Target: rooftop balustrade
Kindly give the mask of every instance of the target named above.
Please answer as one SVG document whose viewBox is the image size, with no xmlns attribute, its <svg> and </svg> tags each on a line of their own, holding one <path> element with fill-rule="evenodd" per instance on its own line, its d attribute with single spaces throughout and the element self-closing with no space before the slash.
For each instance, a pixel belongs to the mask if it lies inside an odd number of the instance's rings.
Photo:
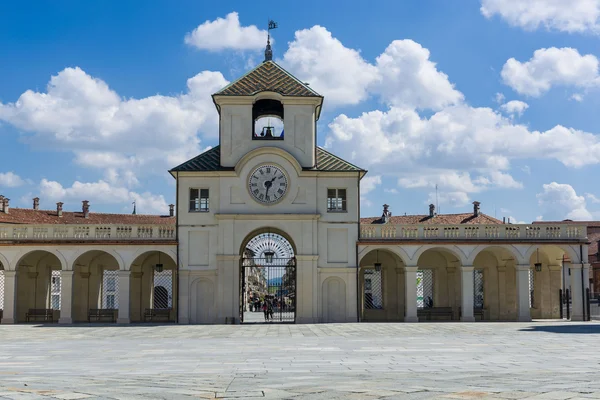
<svg viewBox="0 0 600 400">
<path fill-rule="evenodd" d="M 141 240 L 154 241 L 158 240 L 173 241 L 176 237 L 176 229 L 174 225 L 121 225 L 117 224 L 103 225 L 59 225 L 55 224 L 49 225 L 4 225 L 0 224 L 0 241 L 12 240 L 27 241 L 25 240 L 38 241 L 70 241 L 74 240 L 91 241 L 122 241 Z"/>
</svg>

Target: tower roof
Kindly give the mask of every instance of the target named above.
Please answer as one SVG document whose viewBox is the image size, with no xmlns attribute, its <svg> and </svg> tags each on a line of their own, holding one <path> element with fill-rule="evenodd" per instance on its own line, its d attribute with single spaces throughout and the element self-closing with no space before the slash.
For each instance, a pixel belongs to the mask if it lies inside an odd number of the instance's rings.
<svg viewBox="0 0 600 400">
<path fill-rule="evenodd" d="M 272 60 L 266 60 L 240 78 L 225 87 L 212 96 L 251 96 L 264 91 L 270 91 L 278 93 L 284 96 L 311 97 L 322 97 L 307 85 L 292 75 Z"/>
</svg>

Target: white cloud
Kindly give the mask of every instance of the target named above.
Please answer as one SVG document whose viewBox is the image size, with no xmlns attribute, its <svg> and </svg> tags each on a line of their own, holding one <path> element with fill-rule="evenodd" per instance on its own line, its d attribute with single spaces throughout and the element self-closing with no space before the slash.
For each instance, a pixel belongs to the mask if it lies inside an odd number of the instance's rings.
<svg viewBox="0 0 600 400">
<path fill-rule="evenodd" d="M 5 121 L 26 132 L 25 136 L 34 145 L 73 151 L 76 162 L 84 166 L 94 168 L 115 168 L 125 174 L 136 172 L 164 174 L 165 170 L 178 164 L 196 155 L 201 151 L 199 134 L 214 138 L 218 133 L 218 115 L 209 95 L 228 83 L 219 72 L 204 71 L 187 80 L 187 93 L 174 96 L 157 95 L 139 99 L 123 99 L 103 81 L 93 77 L 76 67 L 65 69 L 52 77 L 45 92 L 25 91 L 15 103 L 0 104 L 0 121 Z"/>
<path fill-rule="evenodd" d="M 512 88 L 518 93 L 537 97 L 548 91 L 554 86 L 560 86 L 580 88 L 588 88 L 596 86 L 600 83 L 599 71 L 599 61 L 593 54 L 581 55 L 575 48 L 551 48 L 537 49 L 529 61 L 522 63 L 513 58 L 509 59 L 505 64 L 501 72 L 504 83 Z"/>
<path fill-rule="evenodd" d="M 570 98 L 570 100 L 573 100 L 578 102 L 582 102 L 583 100 L 583 96 L 582 94 L 574 93 Z"/>
<path fill-rule="evenodd" d="M 203 50 L 216 51 L 227 49 L 240 50 L 257 50 L 265 48 L 267 39 L 267 31 L 258 29 L 254 24 L 246 27 L 241 26 L 237 12 L 231 12 L 224 18 L 218 18 L 212 22 L 208 20 L 197 27 L 191 32 L 187 33 L 184 40 L 186 44 Z"/>
<path fill-rule="evenodd" d="M 374 83 L 372 90 L 380 95 L 387 104 L 401 107 L 406 106 L 421 109 L 440 109 L 446 106 L 459 103 L 463 100 L 463 94 L 456 90 L 449 80 L 447 75 L 437 70 L 435 63 L 430 60 L 430 51 L 412 40 L 394 40 L 377 59 L 376 63 L 379 73 L 379 80 Z"/>
<path fill-rule="evenodd" d="M 585 193 L 585 195 L 586 199 L 593 203 L 600 203 L 600 198 L 599 198 L 593 194 L 589 193 Z"/>
<path fill-rule="evenodd" d="M 510 24 L 529 30 L 534 30 L 542 27 L 546 29 L 568 32 L 600 32 L 600 1 L 596 0 L 482 0 L 481 12 L 485 17 L 490 18 L 496 14 L 500 16 Z"/>
<path fill-rule="evenodd" d="M 298 31 L 281 61 L 282 65 L 300 79 L 309 83 L 312 88 L 325 96 L 328 106 L 353 105 L 365 100 L 372 94 L 378 96 L 388 104 L 399 106 L 408 106 L 423 109 L 439 109 L 445 106 L 458 103 L 463 99 L 463 95 L 449 82 L 447 75 L 437 70 L 435 63 L 431 61 L 429 51 L 413 40 L 397 40 L 392 42 L 376 60 L 375 65 L 365 61 L 357 50 L 346 47 L 325 28 L 320 26 L 315 26 L 309 29 Z"/>
<path fill-rule="evenodd" d="M 313 89 L 325 97 L 328 105 L 338 105 L 357 104 L 368 97 L 367 87 L 378 77 L 377 68 L 364 60 L 358 51 L 346 47 L 325 28 L 320 26 L 313 26 L 312 28 L 296 31 L 294 41 L 291 42 L 281 61 L 281 65 L 287 69 L 304 82 L 308 82 Z"/>
<path fill-rule="evenodd" d="M 531 168 L 527 165 L 523 165 L 525 166 L 521 167 L 521 170 L 525 173 L 529 175 L 531 174 Z"/>
<path fill-rule="evenodd" d="M 16 187 L 21 186 L 26 183 L 25 182 L 24 180 L 17 175 L 10 171 L 5 173 L 0 173 L 0 186 L 9 187 Z"/>
<path fill-rule="evenodd" d="M 399 186 L 407 188 L 433 188 L 437 183 L 444 191 L 466 193 L 459 198 L 454 196 L 454 203 L 466 203 L 469 193 L 475 193 L 494 188 L 523 188 L 522 184 L 510 175 L 511 161 L 521 159 L 545 159 L 556 160 L 571 168 L 600 163 L 600 138 L 593 134 L 558 126 L 543 132 L 529 130 L 526 126 L 520 125 L 489 108 L 477 108 L 461 105 L 446 108 L 427 118 L 422 117 L 414 110 L 391 107 L 387 112 L 376 110 L 351 118 L 343 114 L 337 117 L 329 124 L 330 132 L 326 139 L 327 146 L 334 148 L 337 154 L 377 174 L 398 177 Z"/>
<path fill-rule="evenodd" d="M 365 195 L 374 190 L 378 186 L 382 184 L 381 176 L 378 175 L 374 176 L 366 176 L 360 180 L 360 189 L 361 201 L 364 205 L 369 206 L 373 204 Z"/>
<path fill-rule="evenodd" d="M 497 94 L 496 92 L 495 99 L 496 103 L 501 104 L 503 104 L 505 100 L 505 95 L 502 93 L 498 92 Z"/>
<path fill-rule="evenodd" d="M 386 193 L 397 194 L 399 193 L 397 189 L 393 188 L 389 189 L 390 188 L 385 188 L 384 191 Z"/>
<path fill-rule="evenodd" d="M 137 210 L 139 214 L 153 214 L 151 213 L 166 214 L 168 211 L 168 207 L 163 195 L 155 195 L 148 192 L 140 193 L 129 191 L 127 188 L 114 186 L 105 181 L 101 180 L 97 182 L 86 183 L 75 181 L 71 187 L 64 187 L 59 182 L 42 179 L 40 186 L 41 195 L 45 200 L 60 201 L 67 203 L 77 203 L 83 200 L 89 200 L 92 211 L 94 204 L 122 204 L 124 208 L 130 208 L 131 203 L 135 200 Z"/>
<path fill-rule="evenodd" d="M 537 194 L 538 203 L 541 209 L 544 220 L 561 220 L 565 219 L 580 220 L 592 220 L 592 215 L 587 209 L 586 201 L 584 196 L 578 196 L 573 187 L 568 184 L 560 184 L 556 182 L 543 185 L 543 192 Z"/>
<path fill-rule="evenodd" d="M 512 212 L 508 209 L 504 208 L 500 208 L 500 212 L 503 213 L 510 213 Z"/>
<path fill-rule="evenodd" d="M 518 116 L 522 116 L 525 111 L 529 108 L 528 104 L 522 101 L 517 100 L 513 100 L 499 106 L 503 111 L 507 114 L 512 117 Z"/>
<path fill-rule="evenodd" d="M 441 205 L 457 208 L 463 207 L 470 203 L 468 194 L 462 191 L 452 191 L 450 192 L 438 192 L 436 197 L 436 192 L 430 192 L 427 199 L 425 203 L 428 204 L 437 204 L 440 206 L 436 212 L 441 215 Z"/>
<path fill-rule="evenodd" d="M 506 221 L 511 223 L 512 224 L 526 224 L 529 222 L 523 221 L 518 221 L 517 218 L 513 217 L 514 216 L 511 216 L 507 217 Z"/>
</svg>

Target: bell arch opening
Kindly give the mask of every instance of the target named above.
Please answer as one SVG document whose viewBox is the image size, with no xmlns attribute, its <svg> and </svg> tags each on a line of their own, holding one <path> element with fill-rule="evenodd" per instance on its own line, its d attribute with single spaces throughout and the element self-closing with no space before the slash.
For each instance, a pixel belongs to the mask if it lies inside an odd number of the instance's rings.
<svg viewBox="0 0 600 400">
<path fill-rule="evenodd" d="M 280 101 L 272 99 L 262 99 L 257 101 L 253 106 L 252 112 L 253 116 L 253 140 L 284 140 L 284 109 L 283 105 Z"/>
<path fill-rule="evenodd" d="M 283 232 L 275 231 L 266 229 L 257 231 L 250 235 L 245 241 L 241 249 L 240 266 L 240 322 L 245 323 L 294 323 L 296 316 L 296 255 L 294 245 Z"/>
</svg>

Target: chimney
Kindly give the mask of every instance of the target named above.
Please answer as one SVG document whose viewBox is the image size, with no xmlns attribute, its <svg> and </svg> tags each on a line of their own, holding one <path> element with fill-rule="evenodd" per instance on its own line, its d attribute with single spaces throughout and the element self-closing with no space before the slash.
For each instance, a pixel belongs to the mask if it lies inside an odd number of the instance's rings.
<svg viewBox="0 0 600 400">
<path fill-rule="evenodd" d="M 57 215 L 58 217 L 62 217 L 63 202 L 59 202 L 55 204 L 57 204 Z"/>
<path fill-rule="evenodd" d="M 382 223 L 387 223 L 392 215 L 392 214 L 389 210 L 389 205 L 385 204 L 383 206 L 383 213 L 381 219 L 384 222 Z"/>
<path fill-rule="evenodd" d="M 474 213 L 473 211 L 474 216 L 479 216 L 480 214 L 480 203 L 479 201 L 475 201 L 472 203 L 474 207 Z"/>
<path fill-rule="evenodd" d="M 40 201 L 39 197 L 35 197 L 34 199 L 33 197 L 33 210 L 39 210 L 39 199 Z"/>
<path fill-rule="evenodd" d="M 169 216 L 172 217 L 174 216 L 174 204 L 170 204 L 169 207 Z"/>
<path fill-rule="evenodd" d="M 85 200 L 83 201 L 82 202 L 82 210 L 84 218 L 89 218 L 89 201 Z"/>
<path fill-rule="evenodd" d="M 2 195 L 0 195 L 0 212 L 3 212 L 3 207 L 4 203 L 3 202 L 4 196 Z"/>
<path fill-rule="evenodd" d="M 429 207 L 429 215 L 432 219 L 435 215 L 435 206 L 434 204 L 430 204 Z"/>
<path fill-rule="evenodd" d="M 503 217 L 503 224 L 507 223 L 506 222 L 506 217 Z"/>
<path fill-rule="evenodd" d="M 3 199 L 3 212 L 7 214 L 9 213 L 9 199 L 5 197 Z"/>
</svg>

